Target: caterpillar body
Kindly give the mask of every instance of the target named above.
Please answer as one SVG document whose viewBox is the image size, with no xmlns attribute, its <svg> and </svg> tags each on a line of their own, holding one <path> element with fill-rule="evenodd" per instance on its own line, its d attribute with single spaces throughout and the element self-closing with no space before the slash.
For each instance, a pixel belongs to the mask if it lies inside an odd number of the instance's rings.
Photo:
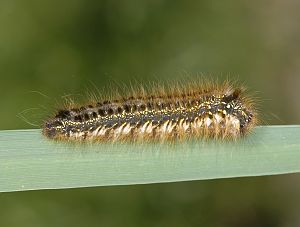
<svg viewBox="0 0 300 227">
<path fill-rule="evenodd" d="M 247 96 L 244 88 L 238 86 L 234 86 L 233 83 L 227 82 L 220 84 L 209 82 L 193 82 L 179 85 L 171 85 L 164 87 L 156 85 L 147 91 L 143 88 L 133 91 L 132 94 L 123 96 L 118 95 L 114 98 L 100 100 L 91 102 L 87 105 L 77 106 L 70 106 L 58 111 L 54 116 L 45 121 L 43 128 L 43 134 L 49 138 L 59 140 L 92 141 L 108 142 L 119 141 L 153 141 L 178 140 L 192 138 L 196 138 L 237 139 L 249 133 L 257 122 L 257 116 L 256 109 L 251 98 Z"/>
</svg>

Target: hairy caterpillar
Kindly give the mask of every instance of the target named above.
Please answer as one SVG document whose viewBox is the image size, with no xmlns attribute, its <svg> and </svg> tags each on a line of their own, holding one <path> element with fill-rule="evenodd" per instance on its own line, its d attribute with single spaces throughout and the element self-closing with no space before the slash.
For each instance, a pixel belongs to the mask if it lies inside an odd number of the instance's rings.
<svg viewBox="0 0 300 227">
<path fill-rule="evenodd" d="M 113 98 L 93 101 L 87 105 L 77 106 L 71 105 L 59 111 L 52 117 L 45 121 L 43 128 L 43 133 L 46 137 L 59 140 L 92 141 L 110 142 L 111 141 L 147 141 L 151 140 L 158 141 L 186 139 L 191 137 L 200 138 L 221 138 L 237 139 L 249 133 L 253 127 L 257 124 L 257 112 L 252 100 L 245 93 L 245 89 L 227 81 L 221 84 L 210 82 L 193 82 L 178 84 L 172 84 L 166 87 L 155 85 L 147 90 L 142 87 L 132 92 L 126 96 L 117 95 Z"/>
</svg>

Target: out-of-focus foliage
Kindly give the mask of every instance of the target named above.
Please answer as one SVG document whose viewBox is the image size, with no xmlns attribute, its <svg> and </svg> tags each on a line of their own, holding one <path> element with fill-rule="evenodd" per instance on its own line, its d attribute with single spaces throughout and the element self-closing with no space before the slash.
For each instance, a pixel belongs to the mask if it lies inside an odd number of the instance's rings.
<svg viewBox="0 0 300 227">
<path fill-rule="evenodd" d="M 236 0 L 224 1 L 131 0 L 125 1 L 96 1 L 76 0 L 72 1 L 2 0 L 0 6 L 0 84 L 1 95 L 0 129 L 33 128 L 29 123 L 16 116 L 21 115 L 31 123 L 39 125 L 46 116 L 62 101 L 62 97 L 71 94 L 79 99 L 88 90 L 103 89 L 112 83 L 127 84 L 133 81 L 171 80 L 186 77 L 192 78 L 196 73 L 205 73 L 222 79 L 228 76 L 242 82 L 259 97 L 260 109 L 265 122 L 269 124 L 298 124 L 300 119 L 299 87 L 300 83 L 300 31 L 299 27 L 300 15 L 300 2 L 292 0 L 282 1 L 240 1 Z M 300 223 L 297 213 L 299 209 L 299 176 L 287 177 L 282 176 L 251 179 L 144 186 L 71 190 L 51 192 L 32 192 L 8 194 L 1 195 L 0 225 L 64 225 L 95 224 L 110 225 L 114 224 L 141 225 L 175 226 L 197 224 L 201 223 L 205 226 L 237 225 L 242 226 L 294 226 Z"/>
<path fill-rule="evenodd" d="M 0 4 L 0 57 L 1 93 L 0 102 L 3 107 L 0 113 L 1 129 L 26 128 L 33 127 L 15 116 L 26 109 L 25 117 L 38 124 L 48 112 L 53 109 L 57 102 L 61 102 L 61 96 L 83 94 L 88 90 L 94 90 L 94 85 L 100 89 L 112 83 L 125 84 L 132 80 L 145 81 L 191 77 L 200 73 L 209 74 L 223 78 L 228 77 L 243 82 L 252 91 L 258 93 L 264 118 L 267 123 L 279 123 L 294 124 L 299 122 L 300 107 L 297 88 L 300 83 L 299 41 L 300 33 L 298 26 L 300 4 L 296 1 L 273 1 L 269 3 L 258 1 L 249 3 L 238 1 L 199 1 L 195 2 L 179 1 L 145 1 L 131 0 L 123 2 L 113 1 L 92 1 L 76 0 L 71 2 L 63 1 L 17 1 L 2 0 Z M 28 108 L 38 108 L 33 110 Z"/>
</svg>

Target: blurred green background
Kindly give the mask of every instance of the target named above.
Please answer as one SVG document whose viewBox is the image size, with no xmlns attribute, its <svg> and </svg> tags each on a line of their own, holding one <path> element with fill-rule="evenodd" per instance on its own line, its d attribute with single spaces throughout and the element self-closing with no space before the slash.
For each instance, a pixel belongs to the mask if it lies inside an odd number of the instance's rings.
<svg viewBox="0 0 300 227">
<path fill-rule="evenodd" d="M 33 128 L 20 115 L 24 117 L 32 124 L 38 124 L 62 101 L 62 97 L 69 94 L 79 96 L 95 86 L 101 89 L 106 87 L 112 83 L 127 84 L 131 81 L 174 80 L 201 73 L 222 79 L 228 77 L 244 83 L 253 92 L 257 92 L 264 122 L 268 124 L 299 124 L 300 120 L 299 88 L 300 84 L 300 2 L 294 0 L 256 1 L 220 0 L 204 1 L 154 0 L 100 1 L 75 0 L 71 1 L 45 0 L 0 0 L 0 86 L 1 94 L 0 129 L 10 129 Z M 294 226 L 300 226 L 300 182 L 299 174 L 294 175 L 149 185 L 9 193 L 0 194 L 0 226 L 80 226 L 84 225 L 109 226 Z"/>
</svg>

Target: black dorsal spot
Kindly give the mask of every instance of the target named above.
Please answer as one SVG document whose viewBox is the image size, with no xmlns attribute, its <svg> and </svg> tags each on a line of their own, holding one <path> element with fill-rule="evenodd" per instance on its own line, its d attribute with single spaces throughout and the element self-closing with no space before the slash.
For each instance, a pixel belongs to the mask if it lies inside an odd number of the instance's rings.
<svg viewBox="0 0 300 227">
<path fill-rule="evenodd" d="M 137 111 L 137 105 L 135 104 L 132 105 L 132 110 L 133 112 Z"/>
<path fill-rule="evenodd" d="M 127 104 L 123 105 L 123 108 L 127 114 L 128 113 L 130 112 L 130 108 L 129 105 L 125 105 Z"/>
<path fill-rule="evenodd" d="M 60 110 L 56 116 L 58 118 L 62 118 L 63 119 L 71 117 L 70 116 L 70 111 L 68 110 Z"/>
<path fill-rule="evenodd" d="M 145 111 L 146 109 L 146 105 L 145 104 L 141 104 L 139 107 L 139 111 Z"/>
<path fill-rule="evenodd" d="M 89 116 L 86 112 L 84 115 L 84 119 L 87 120 L 89 120 Z"/>
<path fill-rule="evenodd" d="M 97 118 L 98 117 L 96 112 L 92 112 L 92 114 L 93 118 Z"/>
<path fill-rule="evenodd" d="M 151 102 L 147 102 L 147 107 L 148 109 L 152 109 L 152 105 L 153 106 Z"/>
<path fill-rule="evenodd" d="M 238 99 L 242 91 L 241 89 L 236 89 L 232 91 L 227 94 L 224 94 L 226 95 L 222 98 L 222 102 L 223 101 L 227 103 L 231 102 L 232 101 L 237 99 L 237 97 Z"/>
<path fill-rule="evenodd" d="M 101 109 L 98 109 L 98 114 L 102 117 L 104 117 L 106 115 L 105 110 Z"/>
<path fill-rule="evenodd" d="M 75 121 L 77 121 L 81 122 L 82 121 L 82 117 L 80 115 L 76 115 L 74 118 Z"/>
<path fill-rule="evenodd" d="M 118 107 L 117 110 L 118 114 L 122 114 L 123 112 L 123 111 L 122 107 Z"/>
<path fill-rule="evenodd" d="M 114 110 L 111 108 L 108 109 L 108 114 L 111 115 L 115 114 L 114 113 Z"/>
</svg>

